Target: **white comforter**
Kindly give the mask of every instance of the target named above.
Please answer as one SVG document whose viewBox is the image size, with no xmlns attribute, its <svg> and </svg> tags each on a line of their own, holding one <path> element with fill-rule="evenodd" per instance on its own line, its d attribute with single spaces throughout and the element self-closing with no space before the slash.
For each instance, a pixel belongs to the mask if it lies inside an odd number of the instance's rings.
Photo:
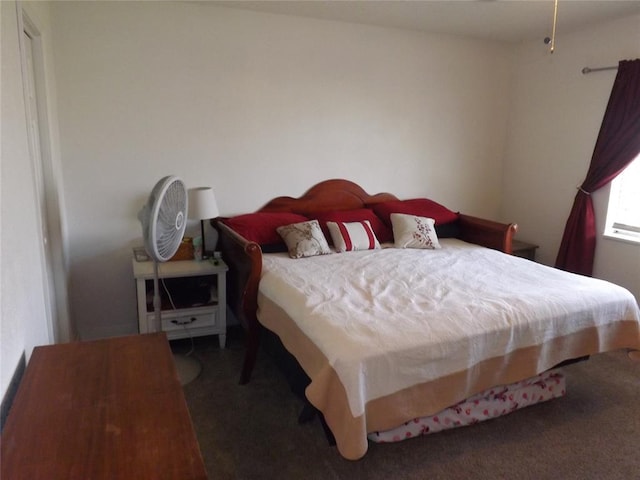
<svg viewBox="0 0 640 480">
<path fill-rule="evenodd" d="M 353 417 L 363 415 L 367 402 L 416 384 L 468 369 L 481 361 L 584 329 L 607 324 L 622 319 L 640 321 L 640 312 L 635 298 L 626 290 L 608 282 L 567 273 L 526 260 L 452 239 L 444 239 L 440 250 L 386 249 L 335 254 L 292 260 L 285 254 L 264 255 L 260 292 L 283 309 L 326 356 L 345 387 Z M 539 359 L 538 373 L 555 366 L 544 356 Z"/>
</svg>

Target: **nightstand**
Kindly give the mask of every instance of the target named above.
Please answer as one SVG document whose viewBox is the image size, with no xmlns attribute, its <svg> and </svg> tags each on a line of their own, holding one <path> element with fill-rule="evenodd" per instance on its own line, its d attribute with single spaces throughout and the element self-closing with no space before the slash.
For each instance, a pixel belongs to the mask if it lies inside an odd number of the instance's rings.
<svg viewBox="0 0 640 480">
<path fill-rule="evenodd" d="M 536 250 L 540 246 L 522 241 L 516 240 L 512 240 L 512 255 L 524 258 L 535 261 Z"/>
<path fill-rule="evenodd" d="M 182 338 L 218 334 L 221 349 L 225 347 L 226 339 L 226 273 L 229 267 L 219 258 L 216 265 L 213 260 L 194 261 L 196 260 L 172 261 L 159 264 L 159 286 L 161 302 L 161 328 L 170 340 Z M 153 302 L 154 289 L 153 288 L 154 270 L 152 261 L 139 262 L 132 258 L 133 274 L 136 282 L 139 334 L 156 332 Z"/>
</svg>

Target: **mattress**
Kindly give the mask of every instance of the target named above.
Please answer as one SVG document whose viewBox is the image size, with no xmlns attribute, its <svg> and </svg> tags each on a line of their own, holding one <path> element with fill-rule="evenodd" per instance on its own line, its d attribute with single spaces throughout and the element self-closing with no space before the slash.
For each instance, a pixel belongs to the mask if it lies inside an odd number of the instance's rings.
<svg viewBox="0 0 640 480">
<path fill-rule="evenodd" d="M 366 433 L 391 429 L 411 418 L 431 415 L 493 386 L 513 383 L 539 374 L 568 359 L 620 348 L 640 348 L 640 314 L 635 299 L 627 290 L 607 282 L 575 275 L 454 239 L 443 239 L 439 250 L 424 250 L 388 248 L 291 260 L 286 254 L 265 254 L 258 296 L 258 321 L 279 335 L 286 348 L 293 354 L 312 381 L 305 393 L 310 401 L 324 413 L 343 457 L 358 459 L 366 452 Z"/>
</svg>

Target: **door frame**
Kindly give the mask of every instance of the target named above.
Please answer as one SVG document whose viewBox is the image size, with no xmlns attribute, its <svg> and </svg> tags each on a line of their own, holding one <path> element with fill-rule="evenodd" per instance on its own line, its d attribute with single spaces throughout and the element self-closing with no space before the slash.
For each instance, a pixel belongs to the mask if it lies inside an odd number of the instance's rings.
<svg viewBox="0 0 640 480">
<path fill-rule="evenodd" d="M 42 34 L 36 24 L 18 1 L 17 8 L 19 40 L 25 108 L 27 117 L 27 127 L 36 209 L 40 250 L 40 265 L 43 276 L 44 305 L 49 342 L 56 343 L 70 341 L 77 337 L 69 317 L 67 287 L 67 272 L 62 225 L 61 206 L 59 201 L 60 179 L 54 167 L 51 143 L 51 136 Z M 25 33 L 31 40 L 32 69 L 30 68 L 27 56 L 27 45 L 24 38 Z M 29 93 L 32 88 L 31 81 L 33 79 L 33 93 L 37 118 L 32 118 Z M 35 135 L 30 125 L 32 119 L 38 125 Z"/>
</svg>

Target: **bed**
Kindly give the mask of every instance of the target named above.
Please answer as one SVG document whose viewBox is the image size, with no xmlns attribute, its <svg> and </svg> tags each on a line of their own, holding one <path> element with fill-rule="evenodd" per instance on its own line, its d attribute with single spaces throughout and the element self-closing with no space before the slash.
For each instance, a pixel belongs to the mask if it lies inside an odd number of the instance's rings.
<svg viewBox="0 0 640 480">
<path fill-rule="evenodd" d="M 389 441 L 437 430 L 443 418 L 453 426 L 472 423 L 565 394 L 560 364 L 615 349 L 640 349 L 640 311 L 632 293 L 608 282 L 567 273 L 510 255 L 516 227 L 454 212 L 428 199 L 401 200 L 389 193 L 370 195 L 355 183 L 337 178 L 317 184 L 299 198 L 278 197 L 251 214 L 216 220 L 222 254 L 229 267 L 229 304 L 246 332 L 246 352 L 240 382 L 248 383 L 264 332 L 275 338 L 302 374 L 303 393 L 308 402 L 321 413 L 342 457 L 354 460 L 365 456 L 369 441 Z M 510 399 L 509 407 L 495 408 L 496 403 Z M 290 376 L 301 376 L 289 367 Z"/>
</svg>

